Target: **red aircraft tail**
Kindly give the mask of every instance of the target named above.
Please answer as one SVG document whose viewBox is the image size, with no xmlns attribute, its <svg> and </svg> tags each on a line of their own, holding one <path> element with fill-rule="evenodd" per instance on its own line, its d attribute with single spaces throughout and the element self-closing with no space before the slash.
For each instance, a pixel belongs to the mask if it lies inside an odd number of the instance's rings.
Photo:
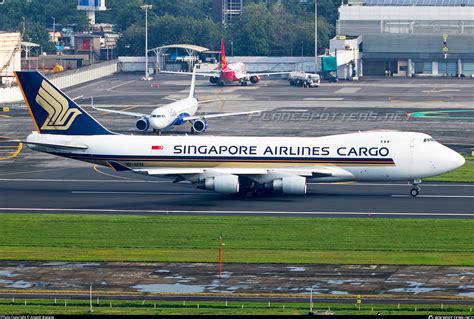
<svg viewBox="0 0 474 319">
<path fill-rule="evenodd" d="M 221 42 L 221 70 L 223 70 L 227 69 L 228 66 L 227 65 L 225 53 L 225 49 L 224 40 L 222 37 Z"/>
</svg>

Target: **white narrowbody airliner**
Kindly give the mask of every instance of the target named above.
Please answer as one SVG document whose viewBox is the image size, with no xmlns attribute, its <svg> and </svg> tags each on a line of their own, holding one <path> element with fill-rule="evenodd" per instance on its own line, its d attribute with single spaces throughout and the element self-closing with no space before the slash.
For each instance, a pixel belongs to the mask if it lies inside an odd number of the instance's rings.
<svg viewBox="0 0 474 319">
<path fill-rule="evenodd" d="M 140 131 L 147 131 L 150 127 L 155 132 L 161 133 L 161 131 L 170 127 L 188 122 L 192 122 L 191 133 L 203 133 L 208 127 L 207 119 L 214 118 L 258 113 L 262 111 L 211 114 L 204 116 L 195 115 L 199 107 L 199 102 L 197 98 L 195 98 L 195 78 L 196 74 L 194 68 L 189 95 L 185 98 L 163 106 L 154 109 L 151 114 L 147 114 L 101 108 L 91 106 L 95 109 L 100 111 L 131 116 L 138 118 L 136 122 L 136 128 Z"/>
<path fill-rule="evenodd" d="M 140 174 L 173 178 L 176 182 L 188 180 L 201 188 L 223 193 L 263 194 L 267 192 L 277 192 L 285 194 L 306 194 L 307 182 L 384 181 L 413 181 L 412 196 L 418 195 L 420 179 L 445 173 L 464 165 L 464 159 L 461 155 L 437 142 L 430 136 L 422 133 L 383 131 L 355 133 L 322 137 L 274 137 L 190 136 L 129 136 L 112 133 L 105 128 L 40 74 L 40 72 L 15 72 L 37 130 L 26 138 L 25 144 L 34 150 L 106 166 L 119 170 L 129 170 Z"/>
</svg>

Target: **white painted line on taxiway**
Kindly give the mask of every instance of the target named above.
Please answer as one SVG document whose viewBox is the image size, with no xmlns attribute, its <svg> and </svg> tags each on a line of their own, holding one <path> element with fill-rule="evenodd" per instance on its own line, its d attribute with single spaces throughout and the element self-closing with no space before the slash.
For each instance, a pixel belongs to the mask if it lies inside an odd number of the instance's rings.
<svg viewBox="0 0 474 319">
<path fill-rule="evenodd" d="M 309 98 L 303 98 L 303 100 L 308 101 L 342 101 L 345 99 L 341 97 L 342 98 L 329 98 L 331 97 L 323 98 L 315 98 L 311 97 Z"/>
<path fill-rule="evenodd" d="M 112 92 L 113 89 L 129 84 L 136 81 L 137 80 L 130 80 L 132 81 L 128 81 L 106 89 L 107 91 Z"/>
<path fill-rule="evenodd" d="M 129 191 L 71 191 L 72 194 L 104 194 L 108 195 L 112 194 L 127 195 L 215 195 L 225 195 L 227 194 L 208 192 L 151 192 Z"/>
<path fill-rule="evenodd" d="M 474 196 L 464 195 L 419 195 L 416 197 L 429 198 L 474 198 Z M 391 195 L 391 197 L 413 197 L 410 195 Z"/>
<path fill-rule="evenodd" d="M 101 82 L 106 81 L 104 80 L 99 80 L 101 81 L 94 82 L 90 84 L 83 86 L 70 90 L 65 90 L 66 93 L 69 94 L 72 92 L 74 92 L 85 88 L 91 86 L 96 85 Z"/>
<path fill-rule="evenodd" d="M 329 215 L 380 216 L 419 216 L 438 217 L 442 216 L 459 217 L 474 217 L 474 213 L 415 213 L 377 212 L 341 212 L 299 211 L 239 211 L 211 210 L 207 211 L 201 210 L 138 210 L 116 209 L 85 209 L 63 208 L 14 208 L 10 207 L 4 208 L 0 207 L 0 212 L 5 211 L 30 212 L 61 212 L 104 213 L 140 213 L 183 214 L 223 214 L 246 215 Z"/>
<path fill-rule="evenodd" d="M 71 191 L 72 194 L 110 194 L 133 195 L 226 195 L 224 194 L 215 193 L 197 192 L 158 192 L 136 191 Z M 416 197 L 427 198 L 474 198 L 474 196 L 466 195 L 420 195 Z M 405 198 L 412 197 L 411 195 L 387 195 L 393 197 L 401 197 Z"/>
<path fill-rule="evenodd" d="M 1 181 L 16 182 L 71 182 L 104 183 L 170 183 L 173 181 L 163 180 L 152 181 L 146 180 L 87 180 L 67 179 L 0 179 L 0 183 Z"/>
<path fill-rule="evenodd" d="M 137 180 L 133 179 L 127 180 L 91 180 L 69 179 L 30 179 L 0 178 L 0 182 L 4 181 L 9 182 L 88 182 L 121 183 L 172 183 L 172 180 Z M 349 186 L 411 186 L 411 183 L 402 183 L 404 184 L 396 183 L 392 184 L 384 183 L 350 183 L 346 184 L 328 183 L 317 183 L 311 182 L 307 185 L 326 185 Z M 445 184 L 421 184 L 422 187 L 474 187 L 474 183 L 472 184 L 461 184 L 447 183 Z"/>
</svg>

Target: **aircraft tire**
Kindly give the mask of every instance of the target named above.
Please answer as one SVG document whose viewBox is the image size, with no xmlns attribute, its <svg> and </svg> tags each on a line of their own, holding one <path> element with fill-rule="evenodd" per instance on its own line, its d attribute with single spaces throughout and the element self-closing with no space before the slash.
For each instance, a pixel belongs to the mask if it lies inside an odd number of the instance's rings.
<svg viewBox="0 0 474 319">
<path fill-rule="evenodd" d="M 410 195 L 413 197 L 417 197 L 419 193 L 419 189 L 415 188 L 412 188 L 410 192 Z"/>
</svg>

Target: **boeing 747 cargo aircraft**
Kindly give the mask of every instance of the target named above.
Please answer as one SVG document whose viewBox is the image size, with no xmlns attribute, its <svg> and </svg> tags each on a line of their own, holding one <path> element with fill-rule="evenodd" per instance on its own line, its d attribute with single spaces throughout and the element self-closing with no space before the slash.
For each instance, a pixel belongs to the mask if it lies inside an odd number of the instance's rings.
<svg viewBox="0 0 474 319">
<path fill-rule="evenodd" d="M 69 158 L 111 167 L 119 171 L 128 170 L 140 174 L 172 178 L 175 182 L 188 181 L 204 189 L 224 193 L 263 194 L 267 192 L 276 192 L 286 194 L 306 194 L 308 182 L 381 181 L 412 181 L 411 196 L 418 196 L 421 179 L 445 173 L 462 166 L 465 161 L 461 155 L 436 141 L 427 134 L 411 132 L 377 131 L 318 137 L 255 137 L 233 136 L 132 136 L 116 134 L 108 130 L 39 73 L 31 72 L 15 72 L 36 130 L 26 138 L 25 144 L 34 150 Z"/>
</svg>

